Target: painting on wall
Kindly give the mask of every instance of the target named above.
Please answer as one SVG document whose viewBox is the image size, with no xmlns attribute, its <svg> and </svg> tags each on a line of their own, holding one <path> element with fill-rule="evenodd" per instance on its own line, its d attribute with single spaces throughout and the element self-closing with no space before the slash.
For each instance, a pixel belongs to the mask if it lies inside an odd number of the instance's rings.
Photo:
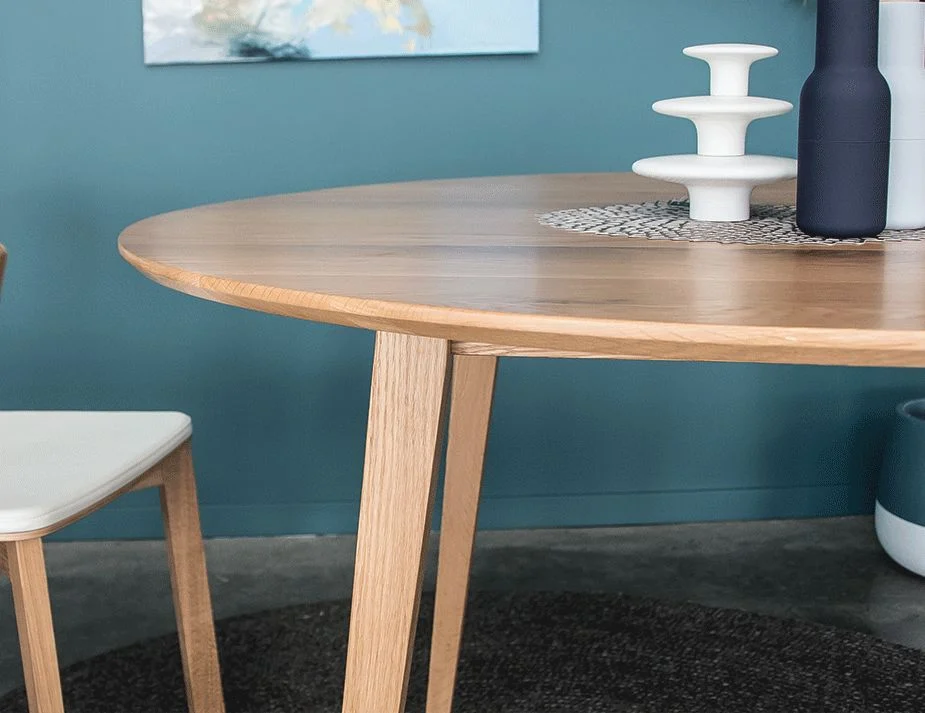
<svg viewBox="0 0 925 713">
<path fill-rule="evenodd" d="M 153 65 L 187 63 L 243 62 L 283 60 L 312 60 L 373 57 L 536 53 L 539 48 L 539 0 L 143 0 L 145 63 Z"/>
</svg>

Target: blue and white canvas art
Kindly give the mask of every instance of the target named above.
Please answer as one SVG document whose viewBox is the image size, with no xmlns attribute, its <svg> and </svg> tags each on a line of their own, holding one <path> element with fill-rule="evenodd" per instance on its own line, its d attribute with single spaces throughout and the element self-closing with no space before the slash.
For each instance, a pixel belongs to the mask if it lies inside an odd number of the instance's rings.
<svg viewBox="0 0 925 713">
<path fill-rule="evenodd" d="M 535 53 L 539 48 L 539 0 L 143 0 L 145 60 L 147 64 L 160 64 L 333 59 L 344 58 L 480 54 Z"/>
</svg>

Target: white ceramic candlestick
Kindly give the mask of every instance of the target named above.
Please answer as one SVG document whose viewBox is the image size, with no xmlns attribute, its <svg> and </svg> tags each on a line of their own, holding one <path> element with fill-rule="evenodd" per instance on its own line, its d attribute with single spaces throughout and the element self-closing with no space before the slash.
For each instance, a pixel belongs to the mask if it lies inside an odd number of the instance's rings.
<svg viewBox="0 0 925 713">
<path fill-rule="evenodd" d="M 711 96 L 675 98 L 656 102 L 652 107 L 656 112 L 691 120 L 697 129 L 698 155 L 664 156 L 639 160 L 633 166 L 633 171 L 641 175 L 685 185 L 690 201 L 690 216 L 693 220 L 727 222 L 750 219 L 751 193 L 756 186 L 796 177 L 797 162 L 789 158 L 744 155 L 747 127 L 756 119 L 782 115 L 792 110 L 792 103 L 780 100 L 747 96 L 750 67 L 755 61 L 777 55 L 777 49 L 763 46 L 731 44 L 727 45 L 704 45 L 685 49 L 684 54 L 709 62 L 711 73 Z"/>
<path fill-rule="evenodd" d="M 741 156 L 745 154 L 745 148 L 747 128 L 753 120 L 786 114 L 794 108 L 788 101 L 755 97 L 712 96 L 705 97 L 690 97 L 662 100 L 654 103 L 652 109 L 658 113 L 688 119 L 695 124 L 698 138 L 698 154 L 706 156 Z"/>
<path fill-rule="evenodd" d="M 734 96 L 743 97 L 749 95 L 749 77 L 751 65 L 759 60 L 776 56 L 778 49 L 768 46 L 730 43 L 728 44 L 712 44 L 689 47 L 682 50 L 685 55 L 706 61 L 710 68 L 710 78 L 711 96 Z"/>
</svg>

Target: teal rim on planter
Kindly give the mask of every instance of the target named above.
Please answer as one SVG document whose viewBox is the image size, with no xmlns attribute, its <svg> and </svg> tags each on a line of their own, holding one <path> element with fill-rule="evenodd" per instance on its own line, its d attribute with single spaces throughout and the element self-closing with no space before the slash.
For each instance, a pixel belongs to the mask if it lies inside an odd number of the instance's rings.
<svg viewBox="0 0 925 713">
<path fill-rule="evenodd" d="M 917 399 L 900 404 L 896 410 L 897 417 L 891 441 L 885 454 L 878 489 L 877 500 L 886 510 L 903 519 L 925 527 L 925 399 Z"/>
<path fill-rule="evenodd" d="M 902 566 L 925 577 L 925 398 L 901 403 L 897 408 L 892 437 L 884 456 L 878 487 L 875 520 L 877 536 L 888 555 Z"/>
</svg>

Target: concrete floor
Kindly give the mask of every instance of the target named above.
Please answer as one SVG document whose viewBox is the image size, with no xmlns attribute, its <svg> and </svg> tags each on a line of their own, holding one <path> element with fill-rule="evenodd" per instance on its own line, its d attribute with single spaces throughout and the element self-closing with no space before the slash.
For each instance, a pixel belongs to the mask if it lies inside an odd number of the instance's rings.
<svg viewBox="0 0 925 713">
<path fill-rule="evenodd" d="M 869 517 L 822 520 L 734 523 L 580 530 L 493 532 L 480 534 L 474 563 L 473 586 L 481 589 L 614 591 L 735 608 L 810 620 L 863 631 L 900 643 L 925 649 L 925 582 L 895 566 L 879 549 Z M 128 643 L 171 631 L 174 625 L 165 556 L 161 542 L 51 543 L 46 550 L 61 666 Z M 218 618 L 311 601 L 350 595 L 354 538 L 350 537 L 213 540 L 207 546 L 215 610 Z M 21 669 L 8 581 L 0 581 L 0 694 L 21 684 Z M 425 587 L 433 588 L 434 559 L 432 555 Z"/>
</svg>

